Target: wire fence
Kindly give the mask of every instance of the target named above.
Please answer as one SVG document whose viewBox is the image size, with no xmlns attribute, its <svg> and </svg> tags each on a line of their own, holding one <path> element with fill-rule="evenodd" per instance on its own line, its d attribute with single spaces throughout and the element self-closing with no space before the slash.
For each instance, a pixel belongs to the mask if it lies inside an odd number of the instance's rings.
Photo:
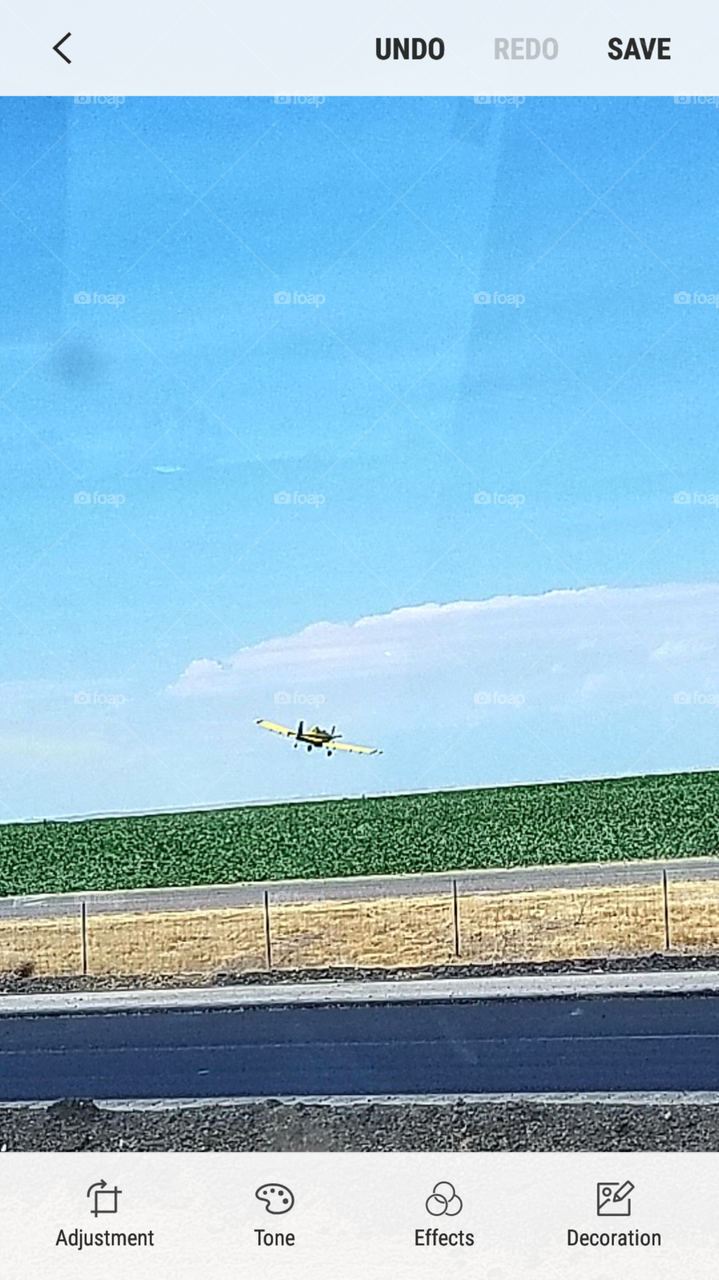
<svg viewBox="0 0 719 1280">
<path fill-rule="evenodd" d="M 0 900 L 0 974 L 17 978 L 75 976 L 126 977 L 359 968 L 409 969 L 467 964 L 509 964 L 601 956 L 719 950 L 719 866 L 692 868 L 637 865 L 505 873 L 239 886 Z"/>
</svg>

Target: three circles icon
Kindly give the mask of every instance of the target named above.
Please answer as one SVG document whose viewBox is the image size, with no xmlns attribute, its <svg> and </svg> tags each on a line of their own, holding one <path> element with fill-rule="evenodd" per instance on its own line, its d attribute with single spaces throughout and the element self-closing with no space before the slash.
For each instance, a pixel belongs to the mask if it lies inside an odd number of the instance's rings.
<svg viewBox="0 0 719 1280">
<path fill-rule="evenodd" d="M 426 1201 L 426 1210 L 433 1216 L 456 1216 L 461 1212 L 463 1205 L 461 1199 L 450 1182 L 444 1181 L 436 1184 L 431 1194 Z"/>
</svg>

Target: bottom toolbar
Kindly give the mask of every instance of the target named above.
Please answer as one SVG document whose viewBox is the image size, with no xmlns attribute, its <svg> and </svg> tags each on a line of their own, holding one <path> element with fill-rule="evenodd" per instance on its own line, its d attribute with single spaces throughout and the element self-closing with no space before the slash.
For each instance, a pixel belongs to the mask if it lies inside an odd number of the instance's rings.
<svg viewBox="0 0 719 1280">
<path fill-rule="evenodd" d="M 168 1277 L 178 1280 L 204 1274 L 214 1279 L 261 1276 L 393 1280 L 473 1276 L 489 1280 L 557 1280 L 576 1275 L 578 1262 L 588 1280 L 691 1274 L 693 1280 L 714 1280 L 719 1239 L 719 1155 L 608 1153 L 586 1154 L 276 1154 L 4 1154 L 0 1160 L 0 1224 L 3 1246 L 3 1276 L 16 1280 L 50 1274 L 54 1277 Z"/>
</svg>

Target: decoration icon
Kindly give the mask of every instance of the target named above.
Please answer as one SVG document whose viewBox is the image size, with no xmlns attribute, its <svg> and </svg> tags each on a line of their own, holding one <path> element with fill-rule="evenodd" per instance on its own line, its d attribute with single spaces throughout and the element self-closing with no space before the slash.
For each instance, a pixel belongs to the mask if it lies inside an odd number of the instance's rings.
<svg viewBox="0 0 719 1280">
<path fill-rule="evenodd" d="M 620 1184 L 616 1182 L 601 1182 L 597 1184 L 597 1216 L 631 1216 L 631 1192 L 635 1189 L 633 1184 L 628 1180 Z"/>
</svg>

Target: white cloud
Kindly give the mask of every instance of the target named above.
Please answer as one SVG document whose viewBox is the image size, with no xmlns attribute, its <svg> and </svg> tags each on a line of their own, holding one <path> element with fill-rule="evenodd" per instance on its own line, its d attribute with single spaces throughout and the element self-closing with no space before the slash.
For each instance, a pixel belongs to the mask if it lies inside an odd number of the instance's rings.
<svg viewBox="0 0 719 1280">
<path fill-rule="evenodd" d="M 709 639 L 695 638 L 667 640 L 655 650 L 651 654 L 652 659 L 657 661 L 678 660 L 697 657 L 712 652 L 715 646 Z"/>
<path fill-rule="evenodd" d="M 595 587 L 523 597 L 516 596 L 409 607 L 347 623 L 318 622 L 294 634 L 271 639 L 240 650 L 223 663 L 209 659 L 194 660 L 171 688 L 172 693 L 190 697 L 240 698 L 272 695 L 273 690 L 316 689 L 337 701 L 398 698 L 403 720 L 465 704 L 471 690 L 523 692 L 526 706 L 560 708 L 573 700 L 628 706 L 670 696 L 672 689 L 684 689 L 695 664 L 703 688 L 719 677 L 719 659 L 713 646 L 719 614 L 719 584 L 697 585 L 669 584 L 642 588 Z"/>
</svg>

